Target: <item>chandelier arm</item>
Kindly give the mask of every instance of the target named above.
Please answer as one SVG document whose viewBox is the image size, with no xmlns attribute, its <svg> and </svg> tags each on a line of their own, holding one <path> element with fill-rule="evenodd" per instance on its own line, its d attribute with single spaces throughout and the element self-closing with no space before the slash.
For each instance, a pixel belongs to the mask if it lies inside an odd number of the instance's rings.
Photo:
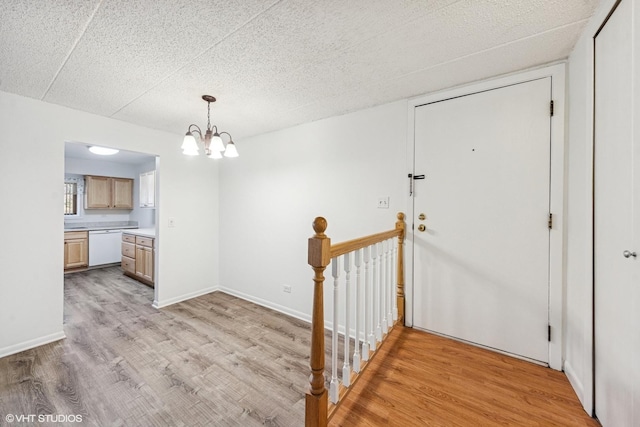
<svg viewBox="0 0 640 427">
<path fill-rule="evenodd" d="M 232 139 L 232 137 L 228 132 L 224 131 L 219 133 L 220 137 L 222 137 L 223 134 L 225 134 L 229 136 L 230 142 Z"/>
<path fill-rule="evenodd" d="M 189 124 L 188 131 L 190 133 L 197 133 L 199 136 L 201 141 L 205 140 L 204 139 L 203 135 L 200 128 L 195 124 L 191 124 L 190 126 Z M 193 130 L 192 131 L 192 127 L 194 127 L 197 129 Z"/>
</svg>

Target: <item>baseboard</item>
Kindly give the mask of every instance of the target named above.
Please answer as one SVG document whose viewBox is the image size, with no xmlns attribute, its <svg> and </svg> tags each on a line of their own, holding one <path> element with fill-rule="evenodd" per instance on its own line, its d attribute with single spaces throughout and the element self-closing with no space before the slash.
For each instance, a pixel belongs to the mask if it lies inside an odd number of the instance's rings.
<svg viewBox="0 0 640 427">
<path fill-rule="evenodd" d="M 224 287 L 219 287 L 219 291 L 256 304 L 273 310 L 309 323 L 311 323 L 311 316 L 309 315 L 269 301 L 258 298 L 257 297 Z M 333 327 L 332 321 L 326 320 L 324 326 L 325 330 L 332 331 Z M 344 325 L 338 325 L 338 333 L 344 336 L 345 332 L 345 328 Z M 355 330 L 350 327 L 350 336 L 355 338 Z M 363 335 L 360 340 L 364 340 Z"/>
<path fill-rule="evenodd" d="M 221 287 L 217 290 L 228 294 L 248 301 L 256 304 L 279 312 L 290 316 L 309 323 L 311 322 L 311 316 L 306 314 L 272 302 L 258 298 L 254 296 L 250 295 L 231 289 L 225 287 Z"/>
<path fill-rule="evenodd" d="M 564 372 L 575 392 L 580 401 L 584 406 L 584 388 L 582 383 L 579 378 L 578 378 L 569 361 L 564 361 Z"/>
<path fill-rule="evenodd" d="M 34 339 L 22 342 L 11 346 L 5 347 L 0 349 L 0 358 L 2 358 L 14 354 L 37 347 L 43 345 L 60 340 L 66 338 L 66 337 L 63 331 L 62 331 Z"/>
<path fill-rule="evenodd" d="M 158 309 L 180 302 L 190 299 L 194 298 L 220 290 L 218 286 L 202 289 L 198 291 L 186 294 L 176 297 L 161 301 L 155 300 L 152 305 L 154 308 Z"/>
</svg>

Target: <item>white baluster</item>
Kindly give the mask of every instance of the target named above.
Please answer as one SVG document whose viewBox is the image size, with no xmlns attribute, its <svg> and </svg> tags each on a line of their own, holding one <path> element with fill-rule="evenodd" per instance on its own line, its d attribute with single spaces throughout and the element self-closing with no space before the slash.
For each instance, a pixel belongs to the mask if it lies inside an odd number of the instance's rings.
<svg viewBox="0 0 640 427">
<path fill-rule="evenodd" d="M 339 394 L 339 381 L 337 375 L 338 353 L 338 290 L 340 270 L 340 258 L 338 257 L 332 259 L 332 275 L 334 279 L 333 308 L 333 320 L 332 343 L 332 376 L 330 384 L 329 397 L 330 401 L 334 404 L 338 402 Z"/>
<path fill-rule="evenodd" d="M 349 361 L 350 345 L 350 284 L 351 258 L 351 252 L 343 255 L 345 277 L 346 281 L 345 286 L 345 323 L 344 346 L 344 360 L 342 372 L 342 382 L 345 387 L 349 387 L 350 383 L 350 375 L 351 373 Z"/>
<path fill-rule="evenodd" d="M 366 346 L 366 353 L 363 344 L 363 360 L 369 360 L 369 351 L 375 351 L 376 347 L 376 344 L 374 332 L 374 306 L 373 302 L 375 293 L 374 290 L 375 278 L 375 245 L 372 245 L 364 248 L 365 258 L 365 320 L 367 337 L 365 338 Z M 370 255 L 373 262 L 371 270 L 369 268 Z"/>
<path fill-rule="evenodd" d="M 388 277 L 387 282 L 387 303 L 386 307 L 387 311 L 387 324 L 388 330 L 392 328 L 393 324 L 392 311 L 393 291 L 392 293 L 393 287 L 393 239 L 387 240 L 387 273 Z"/>
<path fill-rule="evenodd" d="M 382 287 L 382 283 L 381 279 L 382 275 L 382 245 L 378 243 L 374 245 L 375 250 L 374 267 L 376 277 L 376 288 L 374 292 L 375 299 L 374 304 L 376 314 L 375 321 L 376 326 L 375 335 L 377 342 L 382 342 L 382 333 L 381 322 L 383 314 L 382 301 L 382 297 L 383 293 L 381 291 Z M 377 265 L 377 271 L 375 268 L 376 263 Z"/>
<path fill-rule="evenodd" d="M 390 274 L 391 278 L 389 282 L 390 285 L 389 294 L 391 304 L 389 304 L 390 310 L 391 310 L 389 314 L 391 321 L 391 327 L 398 319 L 398 300 L 396 297 L 396 285 L 397 287 L 396 278 L 396 265 L 398 253 L 395 244 L 395 239 L 392 239 L 388 241 L 391 246 L 391 270 Z"/>
<path fill-rule="evenodd" d="M 362 287 L 360 270 L 362 258 L 362 251 L 359 249 L 354 252 L 354 262 L 356 269 L 356 293 L 355 297 L 356 301 L 355 307 L 356 311 L 355 318 L 355 340 L 354 338 L 355 345 L 353 357 L 353 369 L 356 373 L 360 372 L 360 345 L 361 311 L 361 289 Z"/>
<path fill-rule="evenodd" d="M 380 258 L 381 262 L 380 271 L 381 275 L 380 278 L 380 287 L 379 291 L 380 297 L 380 318 L 381 316 L 380 325 L 381 325 L 380 340 L 387 332 L 386 304 L 387 294 L 387 253 L 386 242 L 380 242 L 381 254 Z"/>
</svg>

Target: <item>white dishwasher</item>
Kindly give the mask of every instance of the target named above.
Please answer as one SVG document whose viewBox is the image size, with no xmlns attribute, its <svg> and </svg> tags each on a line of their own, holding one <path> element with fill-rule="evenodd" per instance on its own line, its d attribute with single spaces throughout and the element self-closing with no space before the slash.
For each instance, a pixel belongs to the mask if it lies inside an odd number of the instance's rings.
<svg viewBox="0 0 640 427">
<path fill-rule="evenodd" d="M 121 261 L 121 252 L 122 230 L 118 229 L 119 230 L 105 230 L 89 231 L 89 266 L 94 266 L 106 264 L 116 263 Z"/>
</svg>

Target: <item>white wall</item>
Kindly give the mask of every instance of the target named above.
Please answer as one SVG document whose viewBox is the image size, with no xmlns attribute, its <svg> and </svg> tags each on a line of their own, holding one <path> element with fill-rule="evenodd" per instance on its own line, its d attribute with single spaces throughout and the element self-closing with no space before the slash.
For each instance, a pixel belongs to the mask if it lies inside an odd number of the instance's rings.
<svg viewBox="0 0 640 427">
<path fill-rule="evenodd" d="M 64 169 L 66 174 L 89 175 L 108 176 L 135 179 L 137 169 L 137 165 L 132 164 L 99 159 L 91 159 L 65 158 Z"/>
<path fill-rule="evenodd" d="M 159 217 L 159 247 L 158 286 L 156 290 L 156 303 L 160 306 L 212 290 L 218 285 L 218 167 L 205 157 L 186 157 L 180 153 L 181 136 L 153 130 L 7 93 L 0 92 L 0 196 L 3 208 L 0 212 L 0 320 L 0 357 L 62 337 L 63 302 L 63 218 L 61 211 L 64 171 L 64 141 L 81 141 L 159 155 L 161 181 Z M 176 228 L 166 227 L 168 217 L 175 217 Z"/>
<path fill-rule="evenodd" d="M 328 222 L 327 234 L 335 243 L 364 235 L 394 228 L 397 211 L 405 211 L 408 192 L 408 181 L 406 173 L 406 151 L 407 115 L 406 100 L 246 139 L 237 144 L 241 157 L 221 160 L 220 216 L 221 260 L 220 284 L 225 290 L 305 319 L 310 319 L 312 299 L 312 270 L 307 264 L 307 238 L 313 236 L 312 221 L 317 216 L 324 216 Z M 377 196 L 390 196 L 390 209 L 377 209 Z M 284 283 L 293 287 L 290 294 L 282 292 Z"/>
<path fill-rule="evenodd" d="M 565 371 L 585 409 L 588 413 L 592 413 L 593 403 L 592 386 L 593 382 L 592 367 L 592 286 L 592 201 L 593 95 L 593 36 L 613 6 L 616 0 L 604 0 L 588 24 L 570 56 L 568 77 L 569 97 L 567 190 L 567 242 L 565 336 Z"/>
</svg>

